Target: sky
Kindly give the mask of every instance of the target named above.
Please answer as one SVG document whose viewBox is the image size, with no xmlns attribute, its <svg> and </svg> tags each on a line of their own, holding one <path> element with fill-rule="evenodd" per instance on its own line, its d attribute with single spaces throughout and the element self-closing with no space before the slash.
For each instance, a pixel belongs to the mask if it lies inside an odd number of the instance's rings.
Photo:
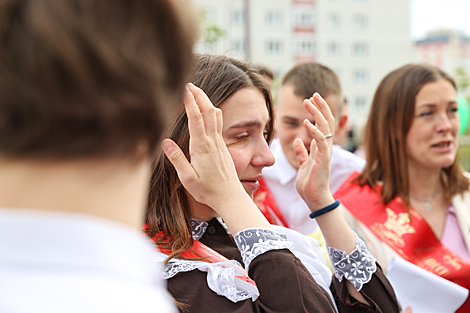
<svg viewBox="0 0 470 313">
<path fill-rule="evenodd" d="M 411 0 L 411 34 L 414 39 L 418 39 L 422 37 L 430 30 L 434 30 L 438 28 L 455 29 L 459 29 L 464 31 L 470 36 L 470 0 Z"/>
</svg>

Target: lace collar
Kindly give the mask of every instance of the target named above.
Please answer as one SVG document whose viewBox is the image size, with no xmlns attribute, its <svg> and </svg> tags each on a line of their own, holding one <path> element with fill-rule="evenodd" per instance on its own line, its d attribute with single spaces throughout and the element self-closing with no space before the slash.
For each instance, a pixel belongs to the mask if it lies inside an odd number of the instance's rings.
<svg viewBox="0 0 470 313">
<path fill-rule="evenodd" d="M 207 222 L 200 220 L 192 218 L 191 217 L 190 223 L 192 230 L 192 235 L 193 239 L 198 240 L 203 236 L 209 224 Z"/>
</svg>

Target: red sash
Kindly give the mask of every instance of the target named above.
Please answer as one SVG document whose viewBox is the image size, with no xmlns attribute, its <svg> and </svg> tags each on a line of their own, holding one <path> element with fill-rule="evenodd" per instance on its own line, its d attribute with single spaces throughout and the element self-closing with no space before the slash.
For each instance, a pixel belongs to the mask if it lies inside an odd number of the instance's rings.
<svg viewBox="0 0 470 313">
<path fill-rule="evenodd" d="M 226 257 L 202 243 L 197 240 L 193 240 L 193 244 L 192 249 L 188 249 L 179 255 L 185 258 L 191 260 L 203 261 L 209 263 L 216 263 L 229 261 Z M 242 266 L 238 266 L 239 271 L 243 274 L 240 276 L 234 276 L 238 279 L 255 287 L 256 287 L 256 283 L 249 277 L 246 271 Z M 167 255 L 171 255 L 171 249 L 165 249 L 159 248 L 159 251 Z M 150 239 L 156 242 L 156 236 Z M 164 233 L 161 233 L 162 238 Z"/>
<path fill-rule="evenodd" d="M 287 228 L 289 227 L 282 213 L 281 213 L 273 196 L 263 179 L 259 180 L 260 187 L 254 194 L 253 199 L 255 203 L 266 218 L 270 224 L 278 225 L 283 226 Z"/>
<path fill-rule="evenodd" d="M 410 207 L 411 222 L 401 198 L 397 197 L 386 205 L 380 200 L 381 186 L 377 184 L 375 192 L 369 185 L 360 186 L 352 182 L 360 173 L 352 173 L 334 195 L 334 198 L 340 200 L 350 213 L 380 239 L 406 260 L 428 271 L 440 276 L 470 290 L 470 265 L 453 252 L 444 247 L 424 219 L 414 210 Z M 460 308 L 457 313 L 470 312 L 470 296 Z"/>
</svg>

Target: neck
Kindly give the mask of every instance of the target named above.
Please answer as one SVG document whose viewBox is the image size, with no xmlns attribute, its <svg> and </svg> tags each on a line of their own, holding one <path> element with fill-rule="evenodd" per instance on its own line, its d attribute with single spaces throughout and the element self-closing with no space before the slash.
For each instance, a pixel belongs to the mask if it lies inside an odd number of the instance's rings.
<svg viewBox="0 0 470 313">
<path fill-rule="evenodd" d="M 434 195 L 439 184 L 440 184 L 441 170 L 440 168 L 434 169 L 427 169 L 419 168 L 408 166 L 409 181 L 410 187 L 410 196 L 420 199 L 428 199 Z"/>
<path fill-rule="evenodd" d="M 187 192 L 186 193 L 190 209 L 191 217 L 202 221 L 208 222 L 219 215 L 213 210 L 213 209 L 206 205 L 198 202 Z"/>
<path fill-rule="evenodd" d="M 0 206 L 12 208 L 22 208 L 87 214 L 123 223 L 138 229 L 142 227 L 150 173 L 150 161 L 144 161 L 133 163 L 127 160 L 119 159 L 60 161 L 40 161 L 0 159 Z"/>
</svg>

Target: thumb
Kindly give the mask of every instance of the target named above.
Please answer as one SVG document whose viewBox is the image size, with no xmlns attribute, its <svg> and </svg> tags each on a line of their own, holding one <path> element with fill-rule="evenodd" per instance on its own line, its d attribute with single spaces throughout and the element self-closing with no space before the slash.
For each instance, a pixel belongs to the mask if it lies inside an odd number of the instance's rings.
<svg viewBox="0 0 470 313">
<path fill-rule="evenodd" d="M 293 147 L 294 153 L 298 162 L 299 166 L 303 164 L 308 158 L 308 154 L 307 150 L 304 145 L 301 139 L 300 138 L 296 138 L 293 143 Z"/>
<path fill-rule="evenodd" d="M 175 168 L 180 179 L 184 186 L 186 180 L 195 175 L 197 176 L 193 168 L 180 148 L 175 142 L 169 139 L 165 139 L 162 143 L 162 148 L 165 154 L 169 160 Z"/>
</svg>

